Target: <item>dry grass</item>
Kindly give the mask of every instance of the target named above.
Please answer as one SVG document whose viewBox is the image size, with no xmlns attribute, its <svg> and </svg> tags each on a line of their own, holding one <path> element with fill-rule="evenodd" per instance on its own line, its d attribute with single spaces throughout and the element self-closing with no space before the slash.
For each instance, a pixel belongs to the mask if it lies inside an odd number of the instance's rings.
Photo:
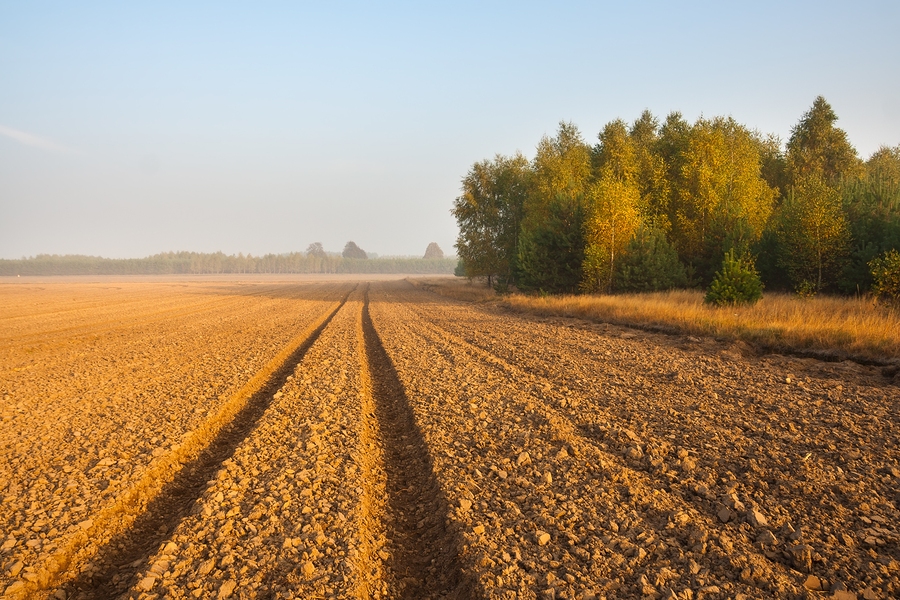
<svg viewBox="0 0 900 600">
<path fill-rule="evenodd" d="M 505 298 L 500 303 L 516 311 L 534 314 L 567 316 L 612 323 L 675 330 L 684 333 L 738 340 L 769 348 L 793 351 L 813 351 L 877 361 L 900 359 L 900 312 L 889 307 L 873 305 L 871 301 L 847 298 L 824 297 L 804 299 L 784 294 L 767 294 L 757 305 L 719 308 L 704 304 L 702 291 L 675 291 L 640 295 L 534 297 L 516 295 Z"/>
<path fill-rule="evenodd" d="M 483 285 L 470 285 L 464 281 L 443 279 L 428 283 L 427 288 L 457 299 L 484 301 L 495 298 L 500 305 L 518 312 L 548 316 L 565 316 L 594 321 L 680 332 L 685 334 L 739 340 L 768 349 L 792 352 L 810 352 L 876 362 L 897 362 L 900 358 L 900 310 L 886 306 L 876 306 L 868 299 L 825 297 L 805 299 L 786 294 L 768 294 L 756 305 L 718 308 L 703 303 L 703 292 L 682 290 L 656 293 L 590 296 L 557 296 L 539 297 L 520 295 L 498 297 Z"/>
</svg>

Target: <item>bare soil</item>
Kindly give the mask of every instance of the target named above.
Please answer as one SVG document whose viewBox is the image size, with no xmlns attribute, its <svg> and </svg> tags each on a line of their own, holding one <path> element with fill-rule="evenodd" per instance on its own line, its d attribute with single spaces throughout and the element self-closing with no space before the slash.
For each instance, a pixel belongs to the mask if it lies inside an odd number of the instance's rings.
<svg viewBox="0 0 900 600">
<path fill-rule="evenodd" d="M 526 317 L 444 298 L 401 281 L 308 283 L 212 282 L 85 284 L 0 286 L 0 498 L 0 586 L 8 597 L 105 598 L 679 598 L 895 598 L 900 591 L 900 389 L 873 367 L 757 353 L 743 345 L 567 319 Z M 144 481 L 156 462 L 177 455 L 164 481 L 115 527 L 101 517 Z M 237 398 L 242 406 L 195 455 L 180 457 L 180 445 Z M 52 568 L 63 548 L 72 558 L 63 568 Z"/>
</svg>

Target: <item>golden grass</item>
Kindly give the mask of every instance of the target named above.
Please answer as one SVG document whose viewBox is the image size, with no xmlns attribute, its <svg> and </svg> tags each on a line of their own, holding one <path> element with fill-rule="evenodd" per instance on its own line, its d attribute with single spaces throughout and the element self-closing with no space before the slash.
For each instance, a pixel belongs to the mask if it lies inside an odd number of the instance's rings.
<svg viewBox="0 0 900 600">
<path fill-rule="evenodd" d="M 500 297 L 484 286 L 444 279 L 428 282 L 427 288 L 447 296 L 465 300 L 472 298 L 482 301 L 490 300 L 517 312 L 547 316 L 563 316 L 622 325 L 658 329 L 692 335 L 738 340 L 771 350 L 829 354 L 835 357 L 882 362 L 900 360 L 900 311 L 895 307 L 874 305 L 870 299 L 831 297 L 800 298 L 794 295 L 770 293 L 753 306 L 716 307 L 705 304 L 703 292 L 686 290 L 641 294 L 601 295 L 529 296 L 517 294 Z"/>
<path fill-rule="evenodd" d="M 534 297 L 515 295 L 502 299 L 501 304 L 517 311 L 533 314 L 566 316 L 625 325 L 659 328 L 683 333 L 744 341 L 759 346 L 790 351 L 814 351 L 849 357 L 880 361 L 900 359 L 900 312 L 895 308 L 873 305 L 871 301 L 863 299 L 824 297 L 805 299 L 785 294 L 769 294 L 753 306 L 716 307 L 705 304 L 703 292 L 679 290 L 659 293 L 621 295 Z"/>
</svg>

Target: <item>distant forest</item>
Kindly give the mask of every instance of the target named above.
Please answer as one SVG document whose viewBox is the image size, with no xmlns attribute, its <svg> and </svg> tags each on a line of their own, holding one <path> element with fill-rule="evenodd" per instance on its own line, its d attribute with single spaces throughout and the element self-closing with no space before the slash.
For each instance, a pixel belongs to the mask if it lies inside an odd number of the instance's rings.
<svg viewBox="0 0 900 600">
<path fill-rule="evenodd" d="M 168 252 L 137 259 L 115 259 L 78 255 L 44 255 L 14 260 L 0 259 L 0 276 L 104 275 L 239 274 L 370 274 L 382 273 L 413 274 L 452 274 L 457 263 L 456 258 L 428 258 L 402 257 L 348 258 L 340 255 L 307 253 L 269 254 L 262 256 L 242 255 L 227 255 L 223 253 Z"/>
<path fill-rule="evenodd" d="M 804 296 L 822 292 L 861 294 L 900 278 L 900 147 L 882 147 L 866 160 L 860 159 L 844 131 L 836 126 L 837 116 L 825 99 L 819 96 L 793 129 L 785 145 L 775 136 L 762 134 L 728 117 L 700 118 L 691 124 L 675 111 L 661 122 L 647 110 L 633 123 L 615 119 L 601 130 L 594 145 L 587 144 L 574 124 L 562 122 L 555 137 L 543 137 L 534 158 L 501 155 L 475 163 L 463 179 L 462 191 L 452 210 L 460 228 L 457 249 L 461 262 L 458 274 L 487 278 L 489 285 L 547 292 L 621 292 L 708 286 L 734 263 L 769 289 L 793 290 Z"/>
</svg>

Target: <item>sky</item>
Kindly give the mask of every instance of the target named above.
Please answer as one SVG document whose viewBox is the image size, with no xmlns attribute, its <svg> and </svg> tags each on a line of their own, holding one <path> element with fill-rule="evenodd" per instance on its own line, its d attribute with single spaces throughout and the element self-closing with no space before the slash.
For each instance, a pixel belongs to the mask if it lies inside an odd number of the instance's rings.
<svg viewBox="0 0 900 600">
<path fill-rule="evenodd" d="M 259 254 L 304 251 L 312 241 L 338 253 L 349 239 L 378 255 L 421 255 L 430 241 L 452 255 L 457 231 L 450 209 L 466 171 L 478 160 L 520 151 L 530 158 L 542 136 L 555 134 L 559 121 L 573 121 L 591 145 L 604 124 L 619 117 L 631 122 L 646 108 L 661 118 L 677 109 L 689 120 L 724 115 L 783 140 L 819 94 L 829 101 L 861 158 L 900 139 L 900 2 L 820 2 L 386 2 L 0 2 L 0 259 L 60 253 L 134 258 L 177 250 Z"/>
</svg>

